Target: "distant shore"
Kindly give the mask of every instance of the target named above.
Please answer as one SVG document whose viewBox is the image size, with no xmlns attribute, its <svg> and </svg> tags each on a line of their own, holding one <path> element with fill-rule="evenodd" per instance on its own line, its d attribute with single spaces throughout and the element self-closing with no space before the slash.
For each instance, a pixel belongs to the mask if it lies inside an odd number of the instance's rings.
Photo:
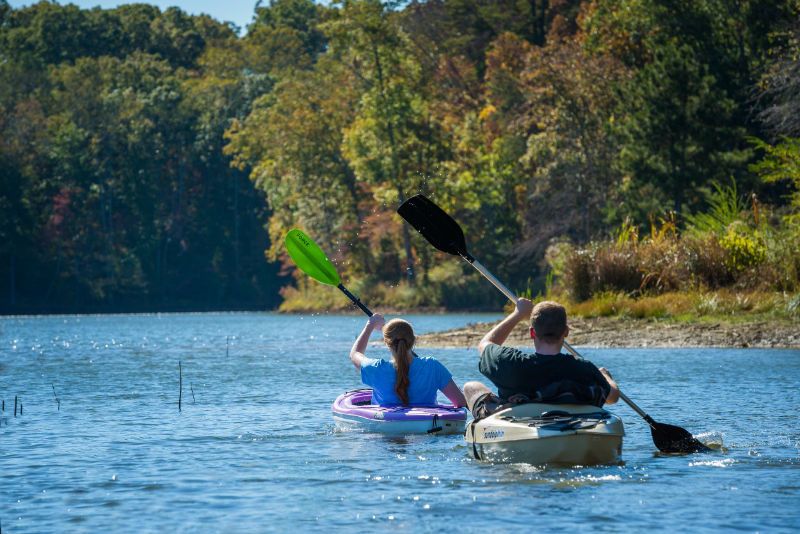
<svg viewBox="0 0 800 534">
<path fill-rule="evenodd" d="M 570 333 L 567 340 L 574 345 L 600 347 L 723 347 L 800 348 L 800 323 L 785 321 L 770 321 L 760 320 L 741 323 L 706 322 L 691 323 L 606 317 L 588 319 L 570 318 Z M 479 341 L 493 325 L 492 323 L 474 323 L 458 329 L 420 335 L 418 339 L 419 347 L 450 347 L 476 347 Z M 527 324 L 521 323 L 509 337 L 508 344 L 520 346 L 531 345 Z"/>
</svg>

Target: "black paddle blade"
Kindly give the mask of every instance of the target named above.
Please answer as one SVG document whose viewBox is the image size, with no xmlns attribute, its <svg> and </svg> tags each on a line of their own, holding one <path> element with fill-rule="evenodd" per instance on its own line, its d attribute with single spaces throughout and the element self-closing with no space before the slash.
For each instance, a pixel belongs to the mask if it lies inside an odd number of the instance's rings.
<svg viewBox="0 0 800 534">
<path fill-rule="evenodd" d="M 398 214 L 404 219 L 438 250 L 454 255 L 462 256 L 472 263 L 474 259 L 467 251 L 464 235 L 462 229 L 454 219 L 433 202 L 422 194 L 418 194 L 407 199 L 397 210 Z"/>
<path fill-rule="evenodd" d="M 696 439 L 685 429 L 677 426 L 661 423 L 650 420 L 651 434 L 655 445 L 661 452 L 668 453 L 685 453 L 710 452 L 711 449 Z"/>
</svg>

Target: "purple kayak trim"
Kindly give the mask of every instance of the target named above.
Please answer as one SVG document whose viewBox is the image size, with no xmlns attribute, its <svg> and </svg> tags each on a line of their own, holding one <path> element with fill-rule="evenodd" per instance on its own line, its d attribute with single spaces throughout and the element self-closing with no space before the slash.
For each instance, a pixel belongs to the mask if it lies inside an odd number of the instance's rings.
<svg viewBox="0 0 800 534">
<path fill-rule="evenodd" d="M 335 399 L 332 408 L 333 412 L 339 414 L 360 417 L 368 420 L 399 421 L 426 421 L 436 416 L 443 421 L 465 421 L 467 416 L 466 408 L 456 408 L 451 405 L 380 406 L 370 404 L 372 397 L 372 389 L 361 389 L 346 392 Z"/>
</svg>

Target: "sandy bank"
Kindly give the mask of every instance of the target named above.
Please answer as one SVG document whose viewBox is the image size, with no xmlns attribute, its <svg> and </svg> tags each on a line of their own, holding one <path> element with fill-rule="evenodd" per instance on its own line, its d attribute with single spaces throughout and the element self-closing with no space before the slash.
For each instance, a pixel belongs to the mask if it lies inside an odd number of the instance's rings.
<svg viewBox="0 0 800 534">
<path fill-rule="evenodd" d="M 609 318 L 590 319 L 574 318 L 570 320 L 571 331 L 567 341 L 574 345 L 600 347 L 743 347 L 800 348 L 800 322 L 788 322 L 754 321 L 741 324 L 712 323 L 700 323 L 690 324 L 661 321 Z M 420 347 L 476 347 L 481 338 L 493 325 L 489 323 L 475 323 L 463 328 L 419 336 L 418 343 Z M 509 337 L 508 344 L 521 346 L 530 344 L 527 325 L 521 323 Z"/>
</svg>

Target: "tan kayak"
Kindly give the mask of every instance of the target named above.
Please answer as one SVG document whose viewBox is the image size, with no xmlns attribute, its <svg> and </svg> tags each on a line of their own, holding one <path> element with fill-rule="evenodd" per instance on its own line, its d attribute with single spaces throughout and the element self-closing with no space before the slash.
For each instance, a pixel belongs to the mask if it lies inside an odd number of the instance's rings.
<svg viewBox="0 0 800 534">
<path fill-rule="evenodd" d="M 501 410 L 486 418 L 468 423 L 465 433 L 465 438 L 473 456 L 477 459 L 495 462 L 571 465 L 591 465 L 617 463 L 621 458 L 624 430 L 622 420 L 614 414 L 603 409 L 587 405 L 525 403 Z"/>
</svg>

